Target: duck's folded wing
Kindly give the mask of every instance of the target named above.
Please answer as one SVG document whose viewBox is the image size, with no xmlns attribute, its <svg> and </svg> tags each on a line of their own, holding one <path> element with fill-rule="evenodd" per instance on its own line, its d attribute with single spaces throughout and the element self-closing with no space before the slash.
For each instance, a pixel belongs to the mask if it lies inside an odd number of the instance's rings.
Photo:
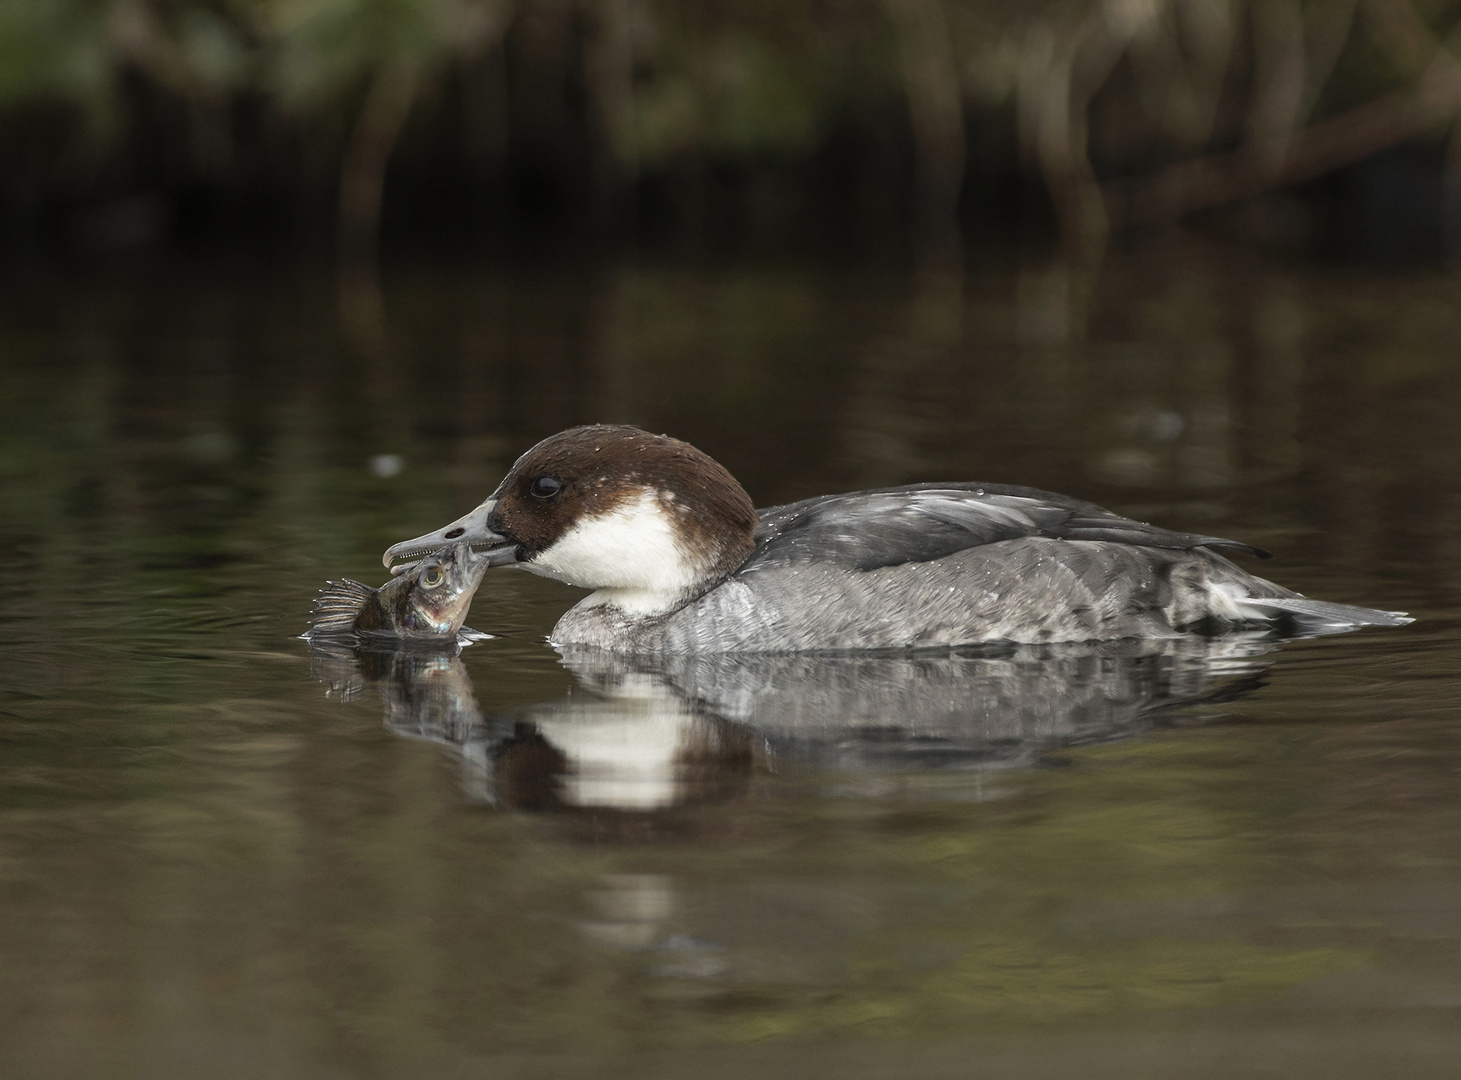
<svg viewBox="0 0 1461 1080">
<path fill-rule="evenodd" d="M 1170 531 L 1122 517 L 1091 503 L 1035 489 L 998 485 L 953 484 L 867 491 L 823 497 L 760 511 L 756 550 L 744 567 L 745 571 L 793 565 L 814 560 L 860 570 L 938 559 L 983 544 L 1027 538 L 1101 541 L 1169 549 L 1211 548 L 1268 558 L 1268 553 L 1246 544 L 1216 537 Z"/>
</svg>

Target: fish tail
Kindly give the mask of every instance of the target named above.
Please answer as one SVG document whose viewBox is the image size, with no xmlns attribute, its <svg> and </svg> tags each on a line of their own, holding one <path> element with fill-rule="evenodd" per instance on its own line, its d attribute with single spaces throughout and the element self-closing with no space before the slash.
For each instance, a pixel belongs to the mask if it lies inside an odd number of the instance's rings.
<svg viewBox="0 0 1461 1080">
<path fill-rule="evenodd" d="M 356 619 L 375 593 L 374 589 L 353 580 L 345 579 L 328 583 L 315 600 L 310 620 L 309 635 L 327 635 L 347 633 L 353 630 Z"/>
</svg>

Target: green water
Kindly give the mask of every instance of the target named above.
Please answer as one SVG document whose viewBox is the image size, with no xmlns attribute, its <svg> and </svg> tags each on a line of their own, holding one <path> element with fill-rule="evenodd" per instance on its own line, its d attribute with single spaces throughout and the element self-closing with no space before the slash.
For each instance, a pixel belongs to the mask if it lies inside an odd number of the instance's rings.
<svg viewBox="0 0 1461 1080">
<path fill-rule="evenodd" d="M 342 298 L 330 277 L 305 270 L 201 264 L 75 275 L 10 272 L 0 312 L 0 849 L 0 1075 L 22 1077 L 1042 1077 L 1451 1076 L 1461 1055 L 1461 736 L 1457 652 L 1461 571 L 1461 278 L 1301 271 L 1185 248 L 1115 257 L 1095 273 L 1054 265 L 910 274 L 810 267 L 707 269 L 627 265 L 555 272 L 405 266 Z M 590 420 L 630 422 L 690 439 L 726 463 L 762 506 L 825 491 L 943 478 L 1025 483 L 1081 495 L 1144 519 L 1251 541 L 1279 553 L 1261 572 L 1316 597 L 1411 610 L 1415 626 L 1194 657 L 986 657 L 775 673 L 751 709 L 733 709 L 724 671 L 690 673 L 722 696 L 686 697 L 687 674 L 569 669 L 541 638 L 577 592 L 518 573 L 489 574 L 468 623 L 496 636 L 449 657 L 385 666 L 315 657 L 295 635 L 326 577 L 381 582 L 380 551 L 466 512 L 539 436 Z"/>
</svg>

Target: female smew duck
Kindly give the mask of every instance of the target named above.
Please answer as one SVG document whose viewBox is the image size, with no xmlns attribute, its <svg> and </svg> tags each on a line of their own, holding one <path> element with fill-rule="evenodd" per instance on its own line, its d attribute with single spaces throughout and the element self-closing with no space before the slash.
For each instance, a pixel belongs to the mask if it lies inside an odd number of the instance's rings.
<svg viewBox="0 0 1461 1080">
<path fill-rule="evenodd" d="M 929 483 L 819 497 L 759 511 L 725 467 L 686 442 L 626 426 L 595 425 L 574 428 L 543 440 L 519 458 L 492 496 L 466 516 L 437 531 L 390 547 L 383 561 L 399 573 L 430 552 L 463 540 L 485 553 L 493 566 L 514 566 L 593 592 L 560 619 L 549 638 L 554 645 L 597 647 L 624 653 L 769 652 L 947 647 L 996 642 L 1023 643 L 1161 637 L 1267 627 L 1279 632 L 1320 633 L 1410 622 L 1403 614 L 1308 599 L 1235 566 L 1221 552 L 1268 556 L 1243 542 L 1168 530 L 1122 517 L 1089 502 L 1026 487 L 969 483 Z"/>
</svg>

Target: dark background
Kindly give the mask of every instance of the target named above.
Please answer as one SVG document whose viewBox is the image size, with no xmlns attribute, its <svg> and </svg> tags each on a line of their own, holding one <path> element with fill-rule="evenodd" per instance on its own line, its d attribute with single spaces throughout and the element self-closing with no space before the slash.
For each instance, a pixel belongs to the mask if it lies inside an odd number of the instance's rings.
<svg viewBox="0 0 1461 1080">
<path fill-rule="evenodd" d="M 353 262 L 384 250 L 536 255 L 652 250 L 699 256 L 788 251 L 879 257 L 1138 236 L 1180 222 L 1289 256 L 1410 264 L 1449 256 L 1457 187 L 1450 139 L 1459 67 L 1448 46 L 1461 6 L 1444 0 L 1254 0 L 849 0 L 794 3 L 748 0 L 677 4 L 653 0 L 8 0 L 0 6 L 0 236 L 10 251 L 88 257 L 135 250 L 341 250 Z"/>
</svg>

